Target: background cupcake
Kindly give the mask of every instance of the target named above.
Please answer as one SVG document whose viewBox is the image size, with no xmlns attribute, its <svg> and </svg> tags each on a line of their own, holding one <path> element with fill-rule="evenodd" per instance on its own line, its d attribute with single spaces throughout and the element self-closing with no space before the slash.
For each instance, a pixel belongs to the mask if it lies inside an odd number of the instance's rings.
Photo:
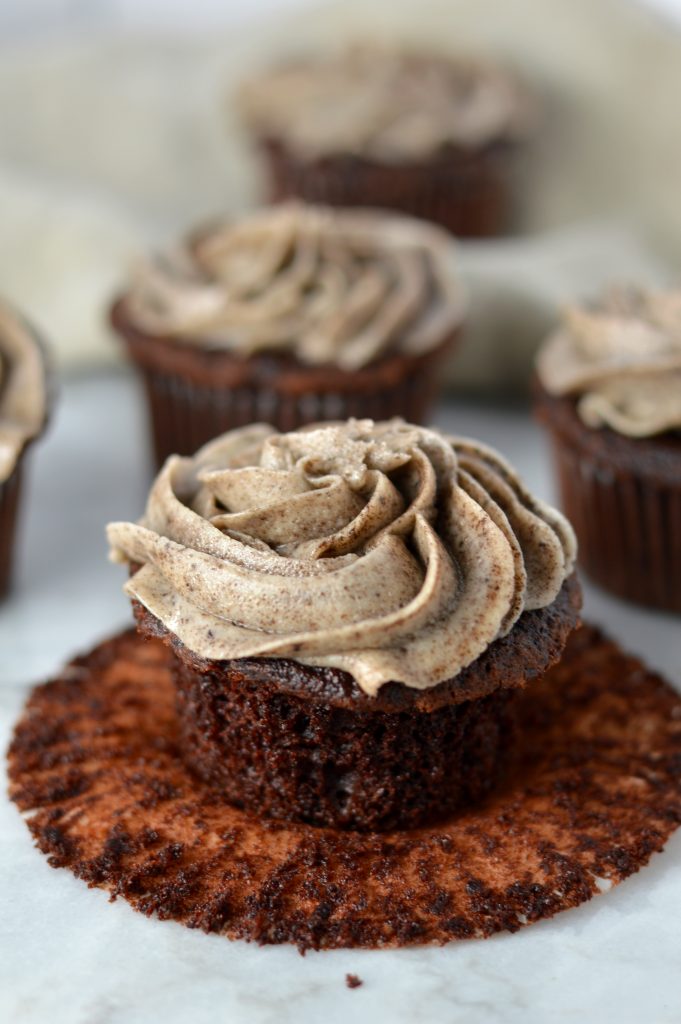
<svg viewBox="0 0 681 1024">
<path fill-rule="evenodd" d="M 269 422 L 284 431 L 305 423 L 359 416 L 386 418 L 399 413 L 418 423 L 426 419 L 436 388 L 438 370 L 461 326 L 464 309 L 463 289 L 456 275 L 450 239 L 440 230 L 412 219 L 373 211 L 339 211 L 293 203 L 255 213 L 237 222 L 217 223 L 194 234 L 174 252 L 141 265 L 128 291 L 113 305 L 112 321 L 145 379 L 158 463 L 171 453 L 187 454 L 225 430 L 257 421 Z"/>
<path fill-rule="evenodd" d="M 28 446 L 43 431 L 47 418 L 47 389 L 44 353 L 34 333 L 8 305 L 0 301 L 0 598 L 4 596 L 9 586 L 24 458 Z"/>
<path fill-rule="evenodd" d="M 562 327 L 546 342 L 538 357 L 538 414 L 550 434 L 562 504 L 579 537 L 581 563 L 595 581 L 623 597 L 644 604 L 681 612 L 681 290 L 646 290 L 634 287 L 613 289 L 589 306 L 567 310 Z"/>
<path fill-rule="evenodd" d="M 379 829 L 416 826 L 484 795 L 495 782 L 510 737 L 512 694 L 557 661 L 577 618 L 580 590 L 572 577 L 575 538 L 565 518 L 524 490 L 512 468 L 488 447 L 396 421 L 350 421 L 281 434 L 262 424 L 225 434 L 190 459 L 170 458 L 157 478 L 141 523 L 111 523 L 108 532 L 115 558 L 130 563 L 134 573 L 127 585 L 143 634 L 162 637 L 178 655 L 174 668 L 184 760 L 233 804 L 275 817 L 337 827 Z"/>
<path fill-rule="evenodd" d="M 238 96 L 243 121 L 265 156 L 272 200 L 295 197 L 336 206 L 388 207 L 438 223 L 460 236 L 491 236 L 507 228 L 512 198 L 515 156 L 532 123 L 532 104 L 525 90 L 512 74 L 497 65 L 466 57 L 457 58 L 415 51 L 356 46 L 331 56 L 288 63 L 246 83 Z"/>
</svg>

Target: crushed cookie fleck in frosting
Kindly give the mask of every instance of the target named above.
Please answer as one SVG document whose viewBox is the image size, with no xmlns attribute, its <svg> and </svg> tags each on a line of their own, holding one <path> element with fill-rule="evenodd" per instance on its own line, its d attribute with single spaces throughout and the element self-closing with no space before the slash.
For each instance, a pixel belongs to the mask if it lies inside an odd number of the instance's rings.
<svg viewBox="0 0 681 1024">
<path fill-rule="evenodd" d="M 240 221 L 214 224 L 191 237 L 177 250 L 141 264 L 124 301 L 134 322 L 151 334 L 248 356 L 261 352 L 288 353 L 306 365 L 334 365 L 344 370 L 358 369 L 388 354 L 420 355 L 444 343 L 461 324 L 465 305 L 462 287 L 454 265 L 454 244 L 445 231 L 411 218 L 377 211 L 337 210 L 291 202 L 248 215 Z"/>
<path fill-rule="evenodd" d="M 454 676 L 511 629 L 523 611 L 550 605 L 570 573 L 576 556 L 574 534 L 564 517 L 526 492 L 511 466 L 486 445 L 397 421 L 353 420 L 282 434 L 263 424 L 231 431 L 204 447 L 192 458 L 170 457 L 155 481 L 141 522 L 108 525 L 113 559 L 143 566 L 125 584 L 128 594 L 147 608 L 192 651 L 204 658 L 289 657 L 308 665 L 336 667 L 350 672 L 364 692 L 372 696 L 389 680 L 424 690 Z"/>
<path fill-rule="evenodd" d="M 570 307 L 565 312 L 563 325 L 548 340 L 539 352 L 536 369 L 543 385 L 550 394 L 576 396 L 579 416 L 590 427 L 606 426 L 621 434 L 633 437 L 646 437 L 681 429 L 681 289 L 659 290 L 620 287 L 610 289 L 601 300 L 585 307 Z"/>
<path fill-rule="evenodd" d="M 494 141 L 513 140 L 528 134 L 537 114 L 527 91 L 513 74 L 485 60 L 373 46 L 354 46 L 322 58 L 292 61 L 243 84 L 237 99 L 244 122 L 263 138 L 280 139 L 299 155 L 310 158 L 348 153 L 392 161 L 427 158 L 446 146 L 479 147 Z"/>
<path fill-rule="evenodd" d="M 15 467 L 25 445 L 41 431 L 47 415 L 47 400 L 45 370 L 42 352 L 34 335 L 24 322 L 8 305 L 0 300 L 0 484 L 8 479 Z"/>
</svg>

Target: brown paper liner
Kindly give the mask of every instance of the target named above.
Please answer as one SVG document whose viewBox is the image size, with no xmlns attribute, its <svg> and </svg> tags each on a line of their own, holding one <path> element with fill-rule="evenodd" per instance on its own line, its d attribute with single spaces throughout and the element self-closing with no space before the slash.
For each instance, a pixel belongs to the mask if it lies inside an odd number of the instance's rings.
<svg viewBox="0 0 681 1024">
<path fill-rule="evenodd" d="M 113 305 L 111 321 L 123 339 L 130 356 L 142 377 L 146 393 L 156 462 L 160 466 L 170 454 L 189 455 L 221 433 L 256 422 L 265 422 L 284 432 L 318 421 L 343 420 L 352 417 L 381 420 L 399 416 L 412 423 L 426 422 L 439 387 L 438 372 L 442 362 L 457 339 L 457 332 L 446 338 L 438 348 L 421 356 L 396 355 L 351 373 L 328 367 L 305 367 L 288 358 L 257 356 L 245 360 L 223 351 L 208 350 L 176 340 L 149 336 L 136 329 L 126 314 L 124 299 Z"/>
<path fill-rule="evenodd" d="M 516 168 L 516 147 L 507 143 L 499 143 L 477 151 L 452 150 L 427 162 L 408 164 L 385 164 L 354 156 L 337 156 L 306 160 L 297 157 L 279 141 L 265 140 L 259 144 L 268 174 L 270 200 L 276 202 L 294 198 L 330 206 L 386 208 L 436 223 L 460 237 L 490 237 L 504 233 L 510 225 Z"/>
<path fill-rule="evenodd" d="M 594 430 L 581 423 L 572 400 L 554 399 L 540 395 L 539 415 L 549 430 L 561 506 L 576 531 L 579 544 L 579 562 L 594 581 L 616 595 L 639 604 L 681 613 L 681 439 L 631 439 L 606 430 Z"/>
<path fill-rule="evenodd" d="M 13 552 L 18 510 L 21 490 L 21 467 L 18 463 L 9 478 L 0 485 L 0 600 L 5 597 L 9 589 L 13 563 Z"/>
<path fill-rule="evenodd" d="M 447 941 L 513 930 L 584 902 L 641 868 L 681 823 L 681 698 L 659 677 L 592 628 L 584 627 L 571 637 L 562 662 L 520 696 L 518 712 L 522 738 L 499 786 L 484 802 L 433 827 L 385 833 L 344 832 L 259 819 L 224 803 L 214 791 L 191 775 L 181 761 L 168 649 L 129 630 L 74 661 L 59 677 L 35 690 L 15 731 L 8 758 L 12 799 L 27 813 L 27 827 L 53 867 L 66 867 L 87 883 L 124 898 L 138 911 L 237 938 L 310 947 L 394 946 Z"/>
<path fill-rule="evenodd" d="M 45 378 L 45 409 L 43 422 L 35 435 L 27 439 L 19 452 L 15 466 L 8 479 L 0 483 L 0 601 L 7 596 L 11 586 L 12 578 L 14 549 L 22 491 L 22 473 L 24 462 L 31 447 L 42 435 L 46 430 L 56 398 L 56 389 L 54 384 L 51 360 L 45 344 L 29 325 L 25 324 L 41 356 Z"/>
</svg>

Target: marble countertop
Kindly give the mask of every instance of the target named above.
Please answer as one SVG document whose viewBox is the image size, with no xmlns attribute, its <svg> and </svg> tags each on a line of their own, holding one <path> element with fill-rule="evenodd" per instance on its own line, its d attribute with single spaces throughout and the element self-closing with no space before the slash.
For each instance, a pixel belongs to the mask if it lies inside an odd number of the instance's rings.
<svg viewBox="0 0 681 1024">
<path fill-rule="evenodd" d="M 681 832 L 643 872 L 587 905 L 511 935 L 432 948 L 391 951 L 339 951 L 301 955 L 291 947 L 259 947 L 186 930 L 177 924 L 146 919 L 121 902 L 108 905 L 106 893 L 88 889 L 65 871 L 54 872 L 34 848 L 18 813 L 3 795 L 0 810 L 0 1020 L 22 1024 L 131 1024 L 229 1021 L 238 1024 L 281 1022 L 428 1022 L 502 1024 L 612 1020 L 622 1024 L 677 1024 L 681 1017 L 681 989 L 678 983 L 681 941 Z M 137 516 L 142 509 L 149 472 L 139 397 L 133 380 L 122 374 L 66 381 L 49 437 L 33 455 L 21 540 L 16 591 L 0 612 L 0 743 L 4 749 L 29 686 L 52 673 L 66 659 L 126 624 L 130 618 L 119 569 L 107 563 L 103 527 L 108 519 Z M 438 423 L 497 445 L 517 465 L 532 488 L 550 499 L 551 487 L 542 439 L 525 413 L 497 411 L 453 403 L 439 408 Z M 661 671 L 681 689 L 681 632 L 678 619 L 647 613 L 587 587 L 585 614 Z M 344 983 L 347 971 L 359 975 L 364 985 L 351 991 Z"/>
</svg>

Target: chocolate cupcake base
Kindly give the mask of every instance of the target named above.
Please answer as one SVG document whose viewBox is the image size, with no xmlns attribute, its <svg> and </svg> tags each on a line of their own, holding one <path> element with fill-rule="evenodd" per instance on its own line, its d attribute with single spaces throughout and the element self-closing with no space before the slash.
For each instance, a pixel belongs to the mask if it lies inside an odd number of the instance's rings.
<svg viewBox="0 0 681 1024">
<path fill-rule="evenodd" d="M 489 237 L 501 234 L 509 228 L 512 213 L 513 177 L 515 170 L 515 147 L 507 143 L 497 143 L 478 150 L 464 150 L 450 147 L 428 161 L 387 164 L 352 155 L 329 156 L 306 160 L 298 157 L 279 141 L 270 139 L 260 142 L 268 173 L 270 199 L 275 202 L 297 198 L 313 203 L 342 207 L 368 207 L 390 209 L 438 224 L 459 237 Z"/>
<path fill-rule="evenodd" d="M 438 819 L 486 795 L 498 781 L 513 737 L 513 709 L 515 692 L 558 660 L 579 613 L 580 589 L 573 576 L 550 607 L 525 613 L 507 636 L 495 642 L 478 660 L 449 681 L 422 691 L 396 683 L 385 684 L 374 698 L 365 695 L 347 672 L 307 667 L 289 659 L 246 659 L 218 662 L 198 658 L 141 605 L 133 604 L 142 634 L 162 638 L 177 654 L 174 670 L 182 751 L 186 764 L 234 805 L 262 815 L 325 826 L 375 831 L 413 827 Z"/>
<path fill-rule="evenodd" d="M 334 367 L 305 367 L 286 356 L 262 355 L 242 359 L 226 351 L 210 350 L 172 339 L 149 336 L 135 328 L 127 315 L 124 300 L 119 300 L 112 308 L 112 324 L 124 340 L 130 356 L 142 376 L 148 404 L 156 464 L 160 466 L 170 454 L 191 455 L 204 444 L 228 430 L 262 421 L 285 433 L 310 423 L 347 419 L 351 417 L 384 420 L 398 415 L 413 423 L 426 422 L 436 394 L 438 368 L 456 340 L 456 334 L 446 339 L 438 348 L 420 356 L 395 355 L 350 373 Z"/>
<path fill-rule="evenodd" d="M 592 429 L 581 422 L 573 399 L 551 397 L 540 390 L 537 409 L 539 417 L 549 431 L 561 506 L 574 528 L 579 542 L 579 562 L 596 583 L 615 594 L 636 603 L 681 614 L 681 435 L 635 439 L 619 435 L 608 428 Z"/>
<path fill-rule="evenodd" d="M 5 597 L 9 589 L 13 563 L 13 552 L 18 510 L 20 497 L 22 472 L 21 467 L 17 465 L 8 479 L 0 484 L 0 600 Z"/>
<path fill-rule="evenodd" d="M 584 627 L 571 637 L 561 663 L 519 695 L 517 714 L 524 741 L 513 752 L 500 786 L 482 803 L 429 828 L 380 834 L 345 832 L 262 819 L 230 806 L 185 768 L 180 753 L 170 650 L 129 630 L 73 662 L 60 677 L 34 690 L 8 752 L 12 799 L 28 816 L 26 825 L 53 867 L 66 867 L 87 883 L 124 898 L 138 911 L 235 938 L 316 948 L 399 946 L 484 936 L 521 927 L 587 901 L 641 868 L 681 823 L 681 698 L 662 680 L 593 629 Z"/>
</svg>

